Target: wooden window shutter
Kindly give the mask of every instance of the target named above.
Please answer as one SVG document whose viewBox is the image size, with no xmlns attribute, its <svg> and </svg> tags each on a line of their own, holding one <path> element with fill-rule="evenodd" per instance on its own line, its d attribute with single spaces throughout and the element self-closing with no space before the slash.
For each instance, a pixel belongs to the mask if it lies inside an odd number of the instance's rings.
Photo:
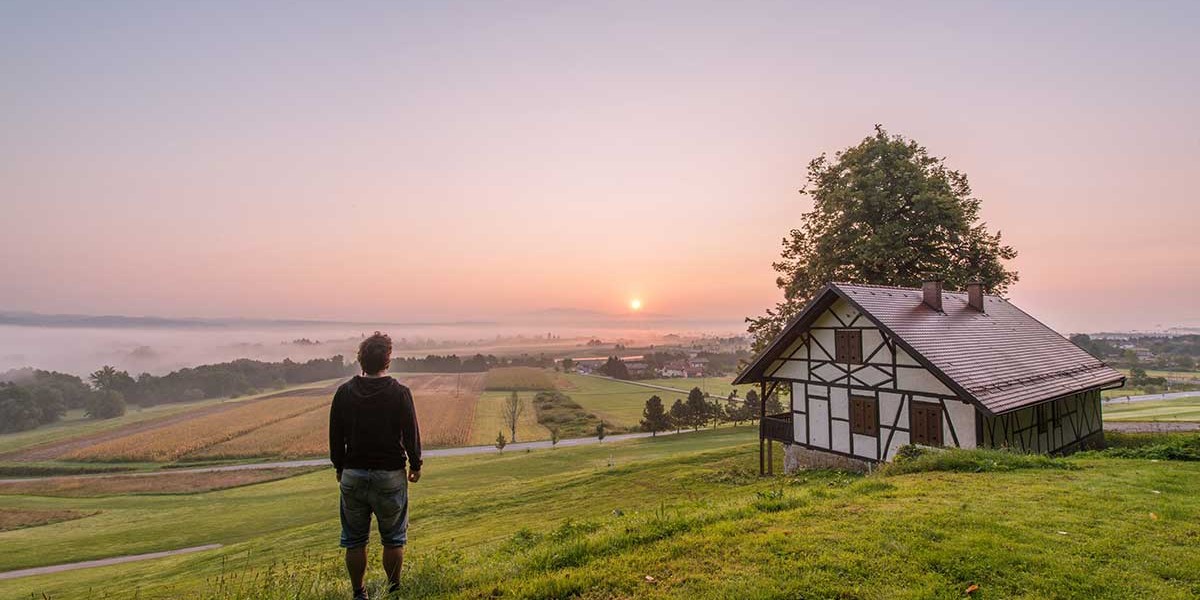
<svg viewBox="0 0 1200 600">
<path fill-rule="evenodd" d="M 910 439 L 912 443 L 933 446 L 943 446 L 942 436 L 941 409 L 940 405 L 926 402 L 913 401 L 910 405 Z"/>
<path fill-rule="evenodd" d="M 835 361 L 839 363 L 854 364 L 862 364 L 862 338 L 861 331 L 857 330 L 835 330 Z"/>
<path fill-rule="evenodd" d="M 863 396 L 850 396 L 851 418 L 851 433 L 871 436 L 878 436 L 878 404 L 876 398 Z"/>
</svg>

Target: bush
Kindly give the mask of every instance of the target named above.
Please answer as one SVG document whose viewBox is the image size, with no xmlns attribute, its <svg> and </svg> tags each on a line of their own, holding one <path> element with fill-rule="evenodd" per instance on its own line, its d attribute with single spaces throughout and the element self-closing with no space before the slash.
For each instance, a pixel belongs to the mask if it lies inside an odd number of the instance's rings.
<svg viewBox="0 0 1200 600">
<path fill-rule="evenodd" d="M 1064 459 L 1038 454 L 1030 454 L 1000 449 L 961 449 L 955 448 L 939 449 L 916 446 L 905 446 L 898 450 L 895 461 L 882 467 L 880 472 L 886 475 L 897 475 L 910 473 L 938 471 L 959 472 L 996 472 L 1026 469 L 1071 469 L 1076 467 Z"/>
<path fill-rule="evenodd" d="M 1090 454 L 1120 458 L 1128 458 L 1191 461 L 1200 461 L 1200 433 L 1135 433 L 1105 432 L 1105 449 Z"/>
</svg>

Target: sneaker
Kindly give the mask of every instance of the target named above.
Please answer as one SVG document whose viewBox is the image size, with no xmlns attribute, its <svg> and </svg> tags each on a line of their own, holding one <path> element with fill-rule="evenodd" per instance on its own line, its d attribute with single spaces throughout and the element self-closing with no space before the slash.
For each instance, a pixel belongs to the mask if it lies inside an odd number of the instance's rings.
<svg viewBox="0 0 1200 600">
<path fill-rule="evenodd" d="M 365 588 L 354 592 L 353 600 L 369 600 L 368 594 Z"/>
<path fill-rule="evenodd" d="M 399 598 L 400 586 L 398 583 L 390 583 L 388 586 L 387 593 L 390 598 Z"/>
</svg>

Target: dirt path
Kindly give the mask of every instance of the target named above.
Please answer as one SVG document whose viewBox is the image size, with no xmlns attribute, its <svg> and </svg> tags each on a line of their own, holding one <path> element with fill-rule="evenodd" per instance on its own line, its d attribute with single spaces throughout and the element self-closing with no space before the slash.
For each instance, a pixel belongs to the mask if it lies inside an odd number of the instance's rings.
<svg viewBox="0 0 1200 600">
<path fill-rule="evenodd" d="M 30 576 L 57 573 L 66 571 L 119 564 L 181 555 L 221 548 L 223 544 L 209 544 L 205 545 L 174 550 L 110 558 L 17 570 L 5 572 L 0 572 L 0 580 L 13 579 Z"/>
</svg>

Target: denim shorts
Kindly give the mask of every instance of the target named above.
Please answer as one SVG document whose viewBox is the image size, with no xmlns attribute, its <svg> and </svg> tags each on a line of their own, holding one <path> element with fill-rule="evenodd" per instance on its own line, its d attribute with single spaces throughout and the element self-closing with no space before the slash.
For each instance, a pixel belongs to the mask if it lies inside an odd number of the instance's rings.
<svg viewBox="0 0 1200 600">
<path fill-rule="evenodd" d="M 344 548 L 358 548 L 366 545 L 369 537 L 371 514 L 375 516 L 382 544 L 388 547 L 403 547 L 406 543 L 408 520 L 407 474 L 403 469 L 394 471 L 380 470 L 347 469 L 342 472 L 340 484 L 340 507 L 341 531 L 340 546 Z"/>
</svg>

